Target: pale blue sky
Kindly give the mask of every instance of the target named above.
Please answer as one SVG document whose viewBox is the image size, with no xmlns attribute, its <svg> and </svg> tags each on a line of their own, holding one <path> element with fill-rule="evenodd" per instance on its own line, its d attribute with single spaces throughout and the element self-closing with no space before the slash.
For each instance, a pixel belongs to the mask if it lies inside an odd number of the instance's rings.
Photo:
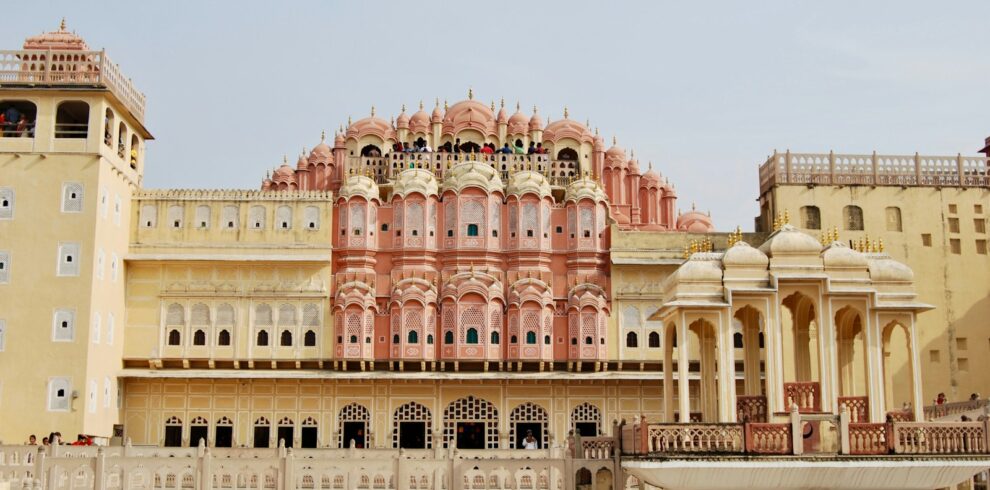
<svg viewBox="0 0 990 490">
<path fill-rule="evenodd" d="M 566 104 L 573 119 L 590 119 L 609 141 L 614 133 L 626 149 L 634 148 L 644 170 L 648 159 L 677 185 L 681 208 L 711 209 L 718 229 L 752 228 L 758 194 L 757 168 L 773 150 L 945 154 L 974 154 L 990 131 L 988 95 L 990 35 L 990 2 L 851 1 L 847 2 L 657 2 L 353 2 L 57 1 L 4 2 L 0 47 L 18 49 L 26 36 L 55 28 L 62 16 L 95 49 L 104 48 L 148 97 L 147 125 L 157 140 L 148 144 L 146 187 L 257 188 L 266 170 L 318 143 L 320 131 L 366 115 L 373 103 L 385 117 L 434 98 L 461 100 L 471 85 L 478 99 L 516 101 L 557 118 Z"/>
</svg>

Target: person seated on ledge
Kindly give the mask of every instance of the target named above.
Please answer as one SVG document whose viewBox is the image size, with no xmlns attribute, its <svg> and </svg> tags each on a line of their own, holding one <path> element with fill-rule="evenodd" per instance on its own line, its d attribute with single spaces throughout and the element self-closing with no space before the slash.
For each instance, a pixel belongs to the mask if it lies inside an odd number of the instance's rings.
<svg viewBox="0 0 990 490">
<path fill-rule="evenodd" d="M 481 148 L 480 152 L 483 154 L 490 155 L 494 153 L 494 151 L 491 144 L 487 143 Z"/>
<path fill-rule="evenodd" d="M 546 148 L 542 147 L 542 143 L 537 143 L 536 146 L 536 153 L 539 154 L 546 154 L 547 152 Z"/>
<path fill-rule="evenodd" d="M 527 150 L 527 154 L 530 155 L 535 154 L 537 153 L 537 149 L 534 142 L 531 141 Z"/>
</svg>

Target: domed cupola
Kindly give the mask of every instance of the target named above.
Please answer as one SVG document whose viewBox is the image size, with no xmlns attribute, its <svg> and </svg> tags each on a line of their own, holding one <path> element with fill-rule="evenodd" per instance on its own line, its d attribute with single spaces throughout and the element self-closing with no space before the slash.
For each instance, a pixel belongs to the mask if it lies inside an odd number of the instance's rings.
<svg viewBox="0 0 990 490">
<path fill-rule="evenodd" d="M 403 104 L 399 115 L 396 119 L 396 129 L 409 129 L 410 123 L 410 116 L 406 114 L 406 109 L 405 104 Z"/>
<path fill-rule="evenodd" d="M 626 166 L 627 160 L 626 154 L 624 149 L 617 145 L 616 137 L 613 137 L 612 147 L 607 150 L 605 154 L 605 167 L 610 168 L 623 168 Z"/>
<path fill-rule="evenodd" d="M 676 227 L 678 231 L 684 231 L 694 233 L 708 233 L 714 231 L 714 227 L 712 223 L 711 218 L 708 214 L 697 211 L 692 205 L 692 210 L 679 215 L 676 222 Z"/>
<path fill-rule="evenodd" d="M 419 109 L 409 120 L 408 127 L 411 133 L 415 134 L 418 133 L 426 133 L 430 131 L 430 126 L 431 122 L 430 115 L 424 111 L 422 102 L 420 100 Z"/>
<path fill-rule="evenodd" d="M 529 121 L 528 127 L 530 131 L 535 131 L 542 130 L 543 126 L 542 119 L 541 121 L 536 105 L 533 109 L 533 114 Z"/>
<path fill-rule="evenodd" d="M 310 161 L 332 161 L 332 150 L 326 142 L 326 136 L 325 131 L 321 133 L 321 138 L 320 143 L 316 145 L 310 153 L 309 156 Z"/>
<path fill-rule="evenodd" d="M 648 171 L 642 176 L 641 185 L 643 187 L 651 187 L 653 186 L 662 187 L 662 183 L 660 175 L 653 168 L 652 162 L 649 163 Z"/>
<path fill-rule="evenodd" d="M 525 134 L 528 130 L 529 126 L 529 119 L 520 109 L 520 105 L 517 101 L 516 112 L 508 119 L 508 128 L 507 130 L 508 134 L 517 135 Z"/>
<path fill-rule="evenodd" d="M 443 118 L 443 134 L 455 134 L 466 129 L 473 129 L 485 135 L 496 135 L 496 126 L 495 115 L 491 108 L 473 98 L 473 92 L 469 90 L 469 99 L 458 102 L 447 110 Z"/>
<path fill-rule="evenodd" d="M 511 173 L 506 188 L 506 195 L 521 197 L 526 194 L 534 194 L 540 198 L 551 197 L 551 187 L 545 176 L 539 172 L 527 170 Z"/>
<path fill-rule="evenodd" d="M 501 99 L 500 104 L 500 108 L 497 114 L 496 118 L 496 122 L 501 125 L 502 124 L 507 124 L 508 118 L 505 108 L 504 99 Z"/>
<path fill-rule="evenodd" d="M 339 190 L 338 194 L 341 199 L 347 200 L 355 196 L 359 196 L 363 197 L 368 201 L 379 200 L 379 190 L 378 186 L 373 179 L 367 176 L 358 174 L 348 175 L 344 183 Z"/>
<path fill-rule="evenodd" d="M 760 250 L 765 253 L 770 257 L 783 256 L 812 256 L 817 258 L 821 253 L 823 248 L 820 242 L 810 235 L 797 230 L 793 225 L 788 224 L 784 224 L 780 229 L 776 231 L 760 246 Z M 680 223 L 680 217 L 677 222 Z"/>
<path fill-rule="evenodd" d="M 422 169 L 404 169 L 396 177 L 393 184 L 393 196 L 397 196 L 404 199 L 409 195 L 413 193 L 419 193 L 425 197 L 438 196 L 439 192 L 439 184 L 431 171 Z"/>
<path fill-rule="evenodd" d="M 441 185 L 441 193 L 451 190 L 458 193 L 469 187 L 477 187 L 488 193 L 503 192 L 504 186 L 498 172 L 490 165 L 475 161 L 467 161 L 456 164 L 445 172 L 443 181 Z"/>
<path fill-rule="evenodd" d="M 368 135 L 373 135 L 383 140 L 395 139 L 395 130 L 389 122 L 375 115 L 375 108 L 371 107 L 370 117 L 363 118 L 350 124 L 347 129 L 346 137 L 358 139 Z"/>
<path fill-rule="evenodd" d="M 607 202 L 608 200 L 606 193 L 598 182 L 591 178 L 586 174 L 580 178 L 573 180 L 567 187 L 565 191 L 565 201 L 579 201 L 583 199 L 590 199 L 596 202 Z"/>
<path fill-rule="evenodd" d="M 564 113 L 564 118 L 550 123 L 545 127 L 543 135 L 544 141 L 556 142 L 561 139 L 568 138 L 584 143 L 592 143 L 594 139 L 593 135 L 586 125 L 574 120 L 570 120 L 567 108 L 565 106 Z"/>
<path fill-rule="evenodd" d="M 73 32 L 68 31 L 66 27 L 66 20 L 63 18 L 58 30 L 45 33 L 27 38 L 23 45 L 23 49 L 28 50 L 60 50 L 83 51 L 89 51 L 90 48 L 82 38 Z"/>
</svg>

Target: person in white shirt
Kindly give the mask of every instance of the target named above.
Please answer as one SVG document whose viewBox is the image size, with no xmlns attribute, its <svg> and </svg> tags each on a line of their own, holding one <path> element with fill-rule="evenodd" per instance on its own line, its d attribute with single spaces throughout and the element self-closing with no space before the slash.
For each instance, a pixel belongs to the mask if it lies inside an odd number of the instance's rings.
<svg viewBox="0 0 990 490">
<path fill-rule="evenodd" d="M 528 430 L 525 438 L 523 442 L 523 449 L 528 450 L 532 450 L 539 449 L 539 445 L 537 440 L 534 436 L 531 430 Z"/>
</svg>

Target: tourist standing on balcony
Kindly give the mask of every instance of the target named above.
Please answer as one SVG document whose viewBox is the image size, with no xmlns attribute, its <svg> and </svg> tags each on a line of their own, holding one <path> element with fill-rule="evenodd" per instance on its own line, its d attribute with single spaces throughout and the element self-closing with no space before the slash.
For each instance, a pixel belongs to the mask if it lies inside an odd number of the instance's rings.
<svg viewBox="0 0 990 490">
<path fill-rule="evenodd" d="M 494 153 L 493 144 L 486 143 L 480 150 L 482 154 L 490 155 Z"/>
<path fill-rule="evenodd" d="M 525 438 L 523 442 L 523 449 L 528 450 L 534 450 L 539 449 L 539 445 L 537 440 L 534 436 L 531 430 L 527 430 Z"/>
<path fill-rule="evenodd" d="M 526 153 L 524 148 L 521 143 L 521 141 L 517 141 L 517 143 L 514 148 L 514 153 L 517 154 L 524 154 Z"/>
<path fill-rule="evenodd" d="M 29 137 L 30 132 L 28 129 L 29 122 L 25 114 L 21 114 L 16 127 L 16 135 L 20 137 Z"/>
<path fill-rule="evenodd" d="M 939 392 L 935 401 L 935 405 L 941 405 L 945 404 L 946 400 L 946 396 L 943 392 Z"/>
<path fill-rule="evenodd" d="M 504 154 L 510 154 L 512 153 L 512 149 L 510 148 L 509 143 L 505 143 L 503 147 L 500 151 Z"/>
<path fill-rule="evenodd" d="M 535 142 L 531 141 L 527 150 L 527 154 L 529 155 L 536 154 L 537 152 L 535 144 Z"/>
<path fill-rule="evenodd" d="M 15 107 L 11 106 L 6 109 L 3 114 L 4 118 L 4 122 L 3 127 L 0 127 L 6 134 L 5 135 L 9 136 L 13 135 L 14 127 L 19 119 L 21 114 Z"/>
<path fill-rule="evenodd" d="M 455 153 L 456 154 L 461 152 L 461 143 L 459 138 L 457 138 L 454 143 L 452 149 L 454 154 Z"/>
<path fill-rule="evenodd" d="M 539 154 L 546 154 L 547 152 L 546 148 L 542 147 L 542 143 L 537 143 L 536 146 L 536 153 Z"/>
<path fill-rule="evenodd" d="M 0 138 L 2 138 L 3 137 L 5 132 L 5 128 L 7 124 L 6 117 L 4 113 L 0 113 Z"/>
<path fill-rule="evenodd" d="M 31 434 L 27 443 L 25 444 L 28 445 L 37 445 L 37 439 L 35 435 L 33 434 Z"/>
</svg>

